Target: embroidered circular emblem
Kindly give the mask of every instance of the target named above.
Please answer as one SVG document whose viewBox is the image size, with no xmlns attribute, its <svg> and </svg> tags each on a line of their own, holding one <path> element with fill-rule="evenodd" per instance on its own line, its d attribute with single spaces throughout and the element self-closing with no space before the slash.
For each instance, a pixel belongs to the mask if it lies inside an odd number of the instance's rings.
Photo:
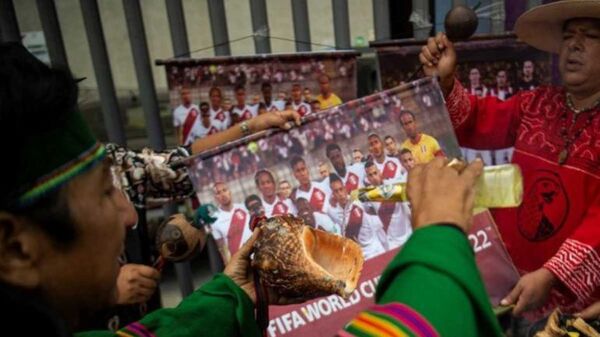
<svg viewBox="0 0 600 337">
<path fill-rule="evenodd" d="M 544 241 L 556 234 L 562 227 L 566 221 L 569 210 L 569 200 L 559 175 L 553 172 L 546 170 L 539 170 L 534 175 L 533 183 L 529 184 L 526 188 L 523 203 L 519 208 L 518 213 L 518 228 L 521 235 L 530 241 Z"/>
</svg>

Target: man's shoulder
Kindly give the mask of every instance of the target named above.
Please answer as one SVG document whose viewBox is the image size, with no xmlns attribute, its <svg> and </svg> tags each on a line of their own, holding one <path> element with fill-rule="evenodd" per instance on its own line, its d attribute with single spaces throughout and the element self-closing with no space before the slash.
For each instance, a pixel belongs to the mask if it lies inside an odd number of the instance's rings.
<svg viewBox="0 0 600 337">
<path fill-rule="evenodd" d="M 430 135 L 423 133 L 422 134 L 422 141 L 438 144 L 438 142 L 436 138 Z"/>
</svg>

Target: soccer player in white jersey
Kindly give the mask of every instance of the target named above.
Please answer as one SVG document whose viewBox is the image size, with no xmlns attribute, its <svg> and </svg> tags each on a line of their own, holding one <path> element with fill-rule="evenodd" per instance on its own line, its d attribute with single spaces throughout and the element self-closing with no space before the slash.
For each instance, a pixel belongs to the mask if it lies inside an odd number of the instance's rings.
<svg viewBox="0 0 600 337">
<path fill-rule="evenodd" d="M 293 203 L 289 198 L 285 199 L 282 199 L 277 196 L 277 190 L 275 180 L 272 173 L 265 169 L 263 169 L 256 172 L 255 177 L 255 183 L 261 195 L 262 204 L 265 210 L 265 215 L 269 217 L 288 214 L 296 215 L 297 213 L 296 209 Z"/>
<path fill-rule="evenodd" d="M 291 159 L 290 164 L 294 176 L 300 185 L 293 190 L 291 198 L 294 202 L 298 198 L 304 198 L 308 200 L 314 211 L 316 211 L 325 213 L 329 204 L 330 190 L 329 186 L 316 181 L 311 181 L 308 168 L 304 159 L 298 156 L 296 156 Z"/>
<path fill-rule="evenodd" d="M 196 125 L 196 126 L 192 131 L 192 135 L 193 139 L 202 138 L 220 131 L 212 125 L 212 121 L 210 117 L 209 104 L 203 101 L 200 105 L 200 110 L 201 118 L 200 123 Z"/>
<path fill-rule="evenodd" d="M 285 101 L 272 101 L 272 85 L 268 82 L 263 82 L 261 87 L 261 91 L 263 96 L 263 100 L 262 104 L 263 104 L 266 112 L 281 111 L 285 109 Z"/>
<path fill-rule="evenodd" d="M 200 115 L 198 106 L 192 103 L 191 89 L 184 87 L 180 90 L 181 103 L 173 112 L 173 125 L 175 129 L 176 138 L 179 144 L 186 146 L 192 143 L 194 139 L 192 132 L 193 128 L 199 123 Z"/>
<path fill-rule="evenodd" d="M 314 228 L 336 234 L 341 235 L 341 229 L 340 225 L 335 223 L 328 215 L 318 211 L 314 210 L 307 199 L 303 198 L 298 198 L 294 201 L 298 211 L 298 216 L 304 220 L 305 224 Z"/>
<path fill-rule="evenodd" d="M 214 197 L 218 205 L 219 210 L 216 215 L 217 220 L 211 225 L 213 237 L 216 239 L 217 247 L 226 265 L 231 257 L 252 234 L 249 228 L 250 214 L 242 204 L 232 202 L 231 193 L 227 185 L 223 182 L 216 182 L 213 187 Z"/>
<path fill-rule="evenodd" d="M 220 88 L 216 87 L 211 87 L 210 92 L 209 90 L 210 105 L 211 123 L 217 130 L 221 131 L 225 130 L 231 126 L 231 117 L 229 112 L 222 108 L 222 94 Z"/>
<path fill-rule="evenodd" d="M 356 241 L 361 247 L 365 260 L 374 257 L 384 252 L 388 249 L 387 236 L 383 228 L 383 224 L 372 208 L 367 207 L 358 201 L 351 201 L 349 195 L 341 178 L 335 174 L 331 174 L 329 179 L 332 192 L 332 197 L 331 206 L 328 210 L 328 215 L 337 223 L 341 226 L 342 231 L 342 235 Z"/>
<path fill-rule="evenodd" d="M 238 122 L 248 120 L 258 115 L 258 105 L 252 105 L 246 104 L 246 91 L 244 86 L 240 85 L 235 88 L 236 105 L 232 108 L 232 112 L 235 117 L 234 119 Z"/>
<path fill-rule="evenodd" d="M 390 180 L 396 182 L 405 182 L 407 178 L 407 172 L 402 165 L 398 158 L 388 156 L 385 152 L 383 143 L 379 135 L 373 133 L 368 135 L 368 142 L 371 159 L 381 173 L 383 180 Z"/>
<path fill-rule="evenodd" d="M 370 202 L 364 204 L 370 204 L 379 217 L 383 225 L 383 228 L 386 234 L 388 243 L 388 249 L 392 249 L 400 246 L 405 243 L 412 232 L 410 220 L 410 210 L 408 202 Z M 367 176 L 367 182 L 372 186 L 380 186 L 385 182 L 381 173 L 373 162 L 370 161 L 365 164 L 365 169 Z"/>
<path fill-rule="evenodd" d="M 302 89 L 300 84 L 296 83 L 292 85 L 291 96 L 291 102 L 292 104 L 291 108 L 300 114 L 301 117 L 308 115 L 312 112 L 311 107 L 309 104 L 303 101 L 302 93 Z"/>
<path fill-rule="evenodd" d="M 361 163 L 355 163 L 347 166 L 343 157 L 342 151 L 339 145 L 335 143 L 329 143 L 326 148 L 326 156 L 330 161 L 336 173 L 342 180 L 346 188 L 349 193 L 354 190 L 359 188 L 364 187 L 364 182 L 365 176 L 364 165 Z"/>
</svg>

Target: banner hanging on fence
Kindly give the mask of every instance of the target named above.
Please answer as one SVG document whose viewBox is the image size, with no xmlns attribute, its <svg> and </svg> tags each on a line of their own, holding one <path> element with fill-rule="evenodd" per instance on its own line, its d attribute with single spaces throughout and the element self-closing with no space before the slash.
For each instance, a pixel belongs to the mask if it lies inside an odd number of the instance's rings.
<svg viewBox="0 0 600 337">
<path fill-rule="evenodd" d="M 531 90 L 541 85 L 552 83 L 557 78 L 550 54 L 540 51 L 517 40 L 514 34 L 506 35 L 495 35 L 477 36 L 466 42 L 459 42 L 454 44 L 456 49 L 458 62 L 457 71 L 457 77 L 469 93 L 482 97 L 496 97 L 501 100 L 509 99 L 520 90 Z M 404 40 L 392 40 L 380 42 L 372 42 L 370 46 L 377 50 L 381 86 L 385 89 L 394 87 L 408 80 L 417 70 L 420 66 L 418 55 L 426 41 Z M 482 159 L 486 165 L 498 165 L 510 162 L 512 157 L 512 148 L 490 150 L 462 148 L 463 157 L 469 161 L 478 158 Z"/>
</svg>

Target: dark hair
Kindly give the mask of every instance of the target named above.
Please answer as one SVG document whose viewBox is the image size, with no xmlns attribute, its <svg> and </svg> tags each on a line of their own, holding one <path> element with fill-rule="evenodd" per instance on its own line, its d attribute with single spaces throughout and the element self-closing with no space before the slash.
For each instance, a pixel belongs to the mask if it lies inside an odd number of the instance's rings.
<svg viewBox="0 0 600 337">
<path fill-rule="evenodd" d="M 390 135 L 386 135 L 384 138 L 384 140 L 391 139 L 395 142 L 395 139 Z"/>
<path fill-rule="evenodd" d="M 331 152 L 335 150 L 339 150 L 341 153 L 341 147 L 336 143 L 331 143 L 326 146 L 326 156 L 329 157 L 330 152 Z"/>
<path fill-rule="evenodd" d="M 564 22 L 561 31 L 564 32 L 568 25 L 570 23 L 575 20 L 584 19 L 593 21 L 596 26 L 596 28 L 600 29 L 600 20 L 599 18 L 589 17 L 577 17 L 575 18 L 571 18 L 565 21 Z"/>
<path fill-rule="evenodd" d="M 404 115 L 408 114 L 412 116 L 413 120 L 415 120 L 416 119 L 414 113 L 412 111 L 408 110 L 403 110 L 401 111 L 399 116 L 402 117 Z"/>
<path fill-rule="evenodd" d="M 258 185 L 258 181 L 260 176 L 266 174 L 270 176 L 271 180 L 275 183 L 275 180 L 271 172 L 265 169 L 260 169 L 262 170 L 258 170 L 255 174 L 255 183 L 257 187 Z"/>
<path fill-rule="evenodd" d="M 329 176 L 329 181 L 330 185 L 334 182 L 340 181 L 343 185 L 343 180 L 336 174 L 335 173 L 331 173 Z"/>
<path fill-rule="evenodd" d="M 11 158 L 17 163 L 21 162 L 20 157 L 24 155 L 25 146 L 15 140 L 29 134 L 43 133 L 64 127 L 66 119 L 77 110 L 78 89 L 76 81 L 67 69 L 51 68 L 34 57 L 19 43 L 0 43 L 0 115 L 0 144 L 9 144 L 3 150 L 5 158 Z M 16 215 L 26 217 L 47 234 L 58 244 L 67 245 L 73 242 L 76 236 L 76 229 L 70 213 L 66 196 L 66 188 L 62 187 L 48 193 L 29 206 L 16 208 L 13 204 L 22 187 L 17 187 L 17 190 L 2 190 L 0 208 Z M 5 170 L 0 176 L 0 186 L 13 186 L 8 182 L 22 168 L 5 164 Z"/>
<path fill-rule="evenodd" d="M 245 90 L 245 86 L 240 84 L 238 85 L 236 85 L 234 89 L 234 92 L 237 92 L 239 90 Z"/>
<path fill-rule="evenodd" d="M 412 151 L 407 148 L 403 148 L 400 152 L 400 155 L 408 153 L 412 154 Z"/>
<path fill-rule="evenodd" d="M 222 93 L 220 88 L 215 86 L 214 86 L 210 88 L 209 93 L 209 97 L 213 95 L 211 94 L 215 91 L 218 91 L 219 94 L 222 98 Z"/>
<path fill-rule="evenodd" d="M 374 162 L 375 161 L 369 160 L 364 164 L 365 170 L 373 166 L 376 166 Z"/>
<path fill-rule="evenodd" d="M 370 133 L 367 137 L 367 139 L 373 138 L 377 138 L 380 142 L 381 141 L 381 137 L 378 134 L 374 133 Z"/>
<path fill-rule="evenodd" d="M 301 201 L 304 202 L 309 205 L 309 207 L 312 211 L 312 207 L 307 199 L 303 197 L 300 197 L 295 199 L 294 204 L 297 206 Z"/>
<path fill-rule="evenodd" d="M 290 161 L 290 165 L 292 169 L 300 162 L 305 163 L 305 161 L 302 157 L 298 156 L 294 156 Z"/>
<path fill-rule="evenodd" d="M 16 215 L 28 218 L 46 234 L 53 240 L 57 247 L 67 248 L 74 242 L 77 236 L 77 230 L 68 205 L 66 184 L 45 195 L 32 204 L 24 208 L 20 208 L 10 212 Z"/>
<path fill-rule="evenodd" d="M 249 208 L 249 203 L 253 201 L 257 201 L 262 204 L 260 197 L 255 194 L 251 194 L 245 198 L 244 205 L 247 207 L 245 208 Z"/>
<path fill-rule="evenodd" d="M 272 88 L 272 86 L 270 82 L 263 82 L 261 86 L 261 89 L 268 88 L 266 87 L 271 88 Z"/>
<path fill-rule="evenodd" d="M 204 107 L 202 106 L 210 107 L 208 102 L 201 102 L 200 104 L 200 108 Z"/>
</svg>

